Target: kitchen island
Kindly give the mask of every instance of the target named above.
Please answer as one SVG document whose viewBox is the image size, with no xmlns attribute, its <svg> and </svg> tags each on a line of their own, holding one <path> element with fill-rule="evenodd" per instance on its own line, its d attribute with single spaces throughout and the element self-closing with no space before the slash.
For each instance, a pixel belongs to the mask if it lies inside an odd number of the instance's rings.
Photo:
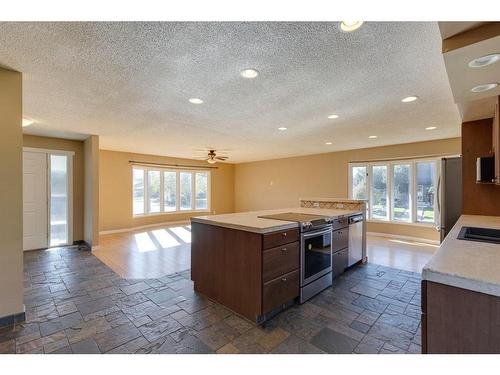
<svg viewBox="0 0 500 375">
<path fill-rule="evenodd" d="M 500 244 L 457 239 L 462 227 L 472 227 L 500 229 L 500 217 L 490 216 L 462 215 L 446 237 L 438 250 L 424 267 L 422 274 L 422 353 L 500 353 Z"/>
<path fill-rule="evenodd" d="M 300 228 L 297 222 L 260 218 L 264 216 L 289 213 L 326 216 L 347 222 L 347 217 L 357 214 L 363 214 L 357 209 L 335 209 L 296 207 L 294 208 L 246 212 L 241 213 L 195 217 L 191 219 L 192 231 L 191 277 L 196 291 L 225 306 L 253 322 L 261 323 L 278 311 L 292 304 L 299 295 L 301 254 L 300 253 Z M 366 251 L 361 257 L 366 258 Z"/>
</svg>

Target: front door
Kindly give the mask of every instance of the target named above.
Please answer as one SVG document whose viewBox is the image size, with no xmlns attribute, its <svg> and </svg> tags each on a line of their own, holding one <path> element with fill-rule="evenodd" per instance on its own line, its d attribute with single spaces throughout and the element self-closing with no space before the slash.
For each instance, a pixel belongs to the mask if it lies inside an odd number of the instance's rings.
<svg viewBox="0 0 500 375">
<path fill-rule="evenodd" d="M 47 198 L 47 154 L 24 151 L 23 154 L 23 250 L 30 250 L 35 249 L 46 248 L 48 247 Z"/>
</svg>

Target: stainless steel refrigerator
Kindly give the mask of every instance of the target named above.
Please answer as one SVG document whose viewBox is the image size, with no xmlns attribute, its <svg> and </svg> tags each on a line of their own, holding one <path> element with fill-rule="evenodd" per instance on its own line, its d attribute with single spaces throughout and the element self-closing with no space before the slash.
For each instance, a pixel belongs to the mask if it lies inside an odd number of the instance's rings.
<svg viewBox="0 0 500 375">
<path fill-rule="evenodd" d="M 448 158 L 442 158 L 440 167 L 441 171 L 437 186 L 437 205 L 439 216 L 438 230 L 440 231 L 440 240 L 443 241 L 446 236 L 450 231 L 462 213 L 462 157 L 450 157 Z"/>
</svg>

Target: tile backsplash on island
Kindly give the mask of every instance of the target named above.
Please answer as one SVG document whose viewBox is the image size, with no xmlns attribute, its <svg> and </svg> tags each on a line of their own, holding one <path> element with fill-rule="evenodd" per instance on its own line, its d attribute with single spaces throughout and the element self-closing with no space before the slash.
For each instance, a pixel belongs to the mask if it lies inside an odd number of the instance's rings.
<svg viewBox="0 0 500 375">
<path fill-rule="evenodd" d="M 300 207 L 307 208 L 339 209 L 354 210 L 359 210 L 365 212 L 366 201 L 362 200 L 357 200 L 334 198 L 300 198 Z"/>
</svg>

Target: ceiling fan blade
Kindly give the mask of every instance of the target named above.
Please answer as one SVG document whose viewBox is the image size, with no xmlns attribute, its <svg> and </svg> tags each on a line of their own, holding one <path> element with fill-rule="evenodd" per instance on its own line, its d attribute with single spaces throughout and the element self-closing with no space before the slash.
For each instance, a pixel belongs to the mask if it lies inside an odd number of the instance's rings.
<svg viewBox="0 0 500 375">
<path fill-rule="evenodd" d="M 223 161 L 228 159 L 228 157 L 222 156 L 218 156 L 216 157 L 215 158 L 215 159 Z"/>
</svg>

